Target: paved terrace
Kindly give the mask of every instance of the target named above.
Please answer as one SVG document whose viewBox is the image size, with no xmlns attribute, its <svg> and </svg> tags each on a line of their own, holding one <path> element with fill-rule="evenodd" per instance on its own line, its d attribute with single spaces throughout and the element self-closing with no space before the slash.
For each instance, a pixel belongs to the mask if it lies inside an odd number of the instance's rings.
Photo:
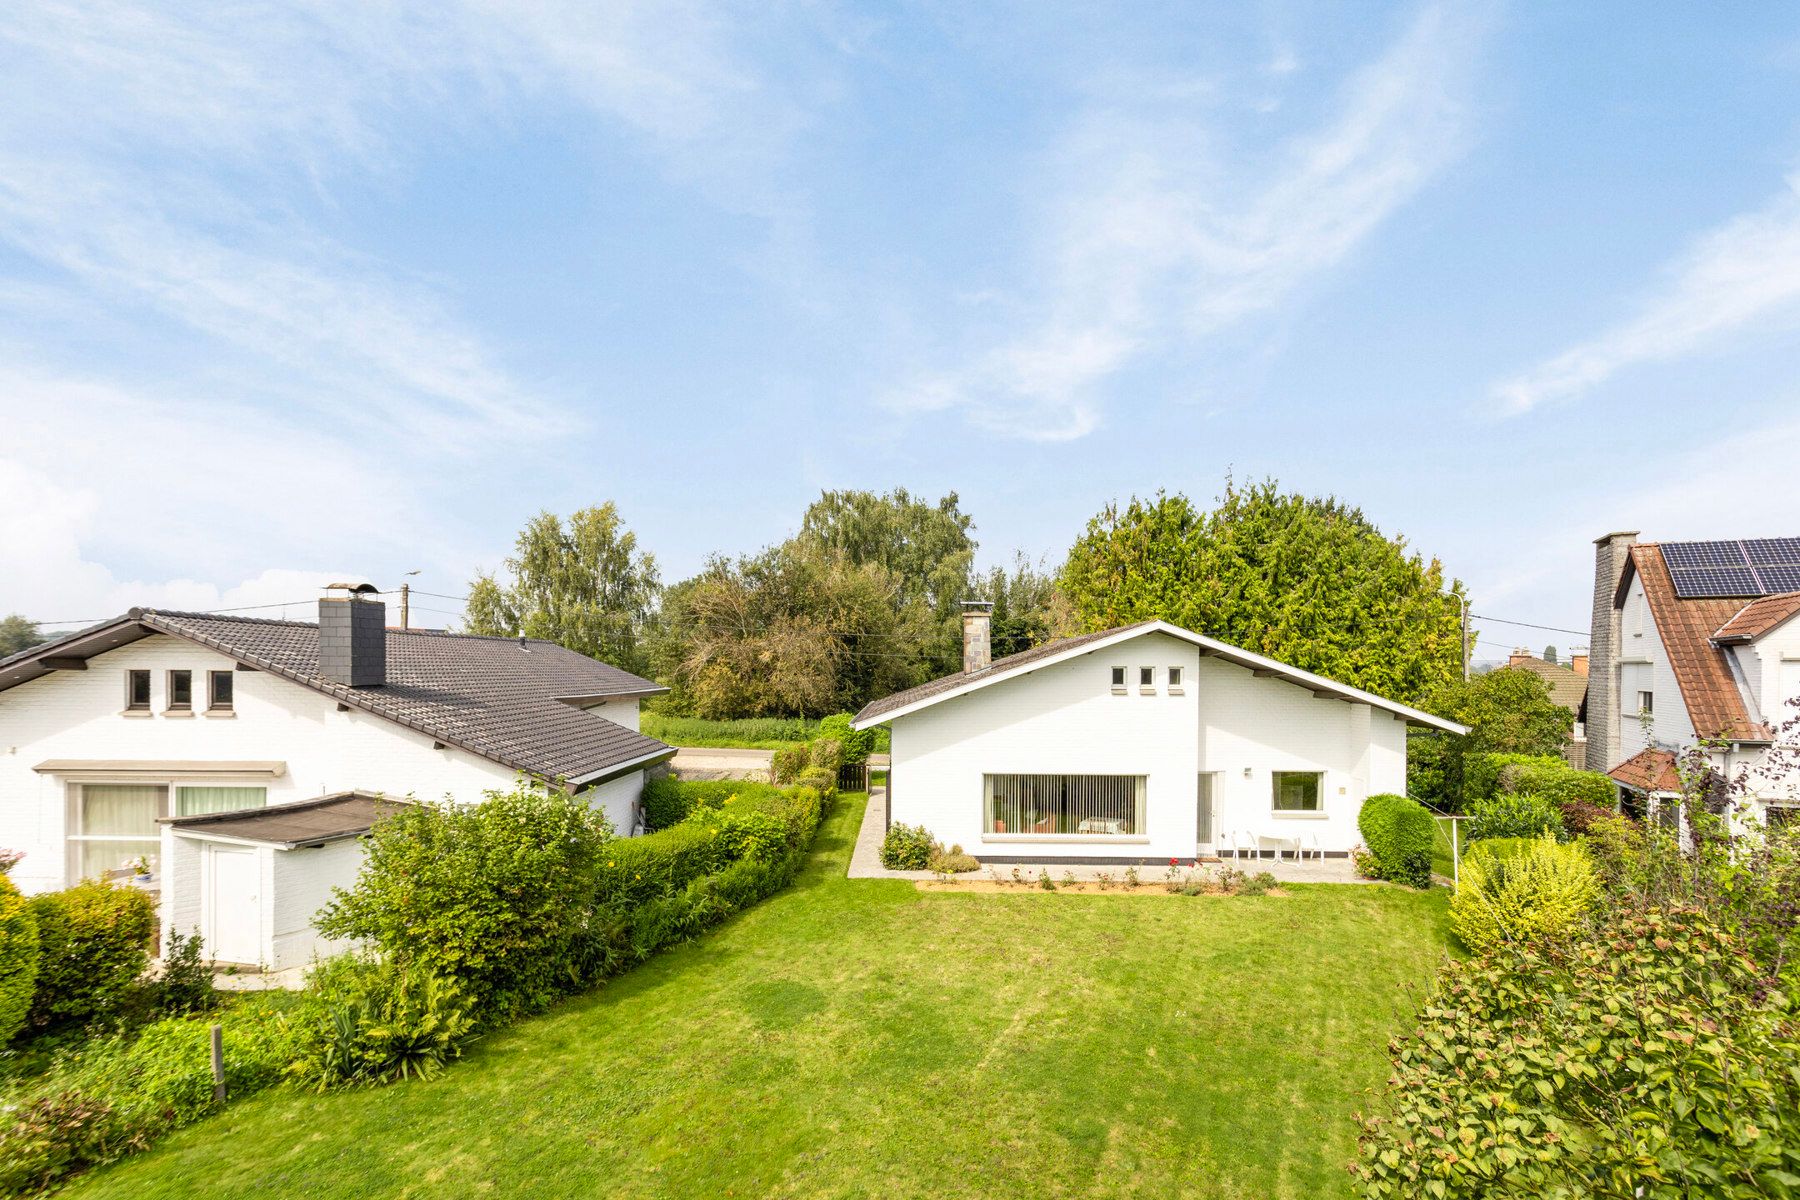
<svg viewBox="0 0 1800 1200">
<path fill-rule="evenodd" d="M 927 880 L 937 878 L 931 871 L 891 871 L 880 864 L 879 853 L 886 822 L 886 789 L 877 789 L 871 792 L 847 874 L 851 878 Z M 1357 876 L 1349 858 L 1310 858 L 1297 862 L 1290 858 L 1278 860 L 1266 858 L 1258 860 L 1246 859 L 1240 866 L 1247 871 L 1269 871 L 1279 882 L 1310 883 L 1373 883 Z M 1060 880 L 1066 871 L 1079 880 L 1092 880 L 1103 871 L 1117 877 L 1123 868 L 1116 865 L 1092 866 L 1030 863 L 1016 865 L 1021 874 L 1035 878 L 1041 868 Z M 1137 868 L 1146 883 L 1160 880 L 1162 869 L 1153 865 Z M 994 868 L 1009 877 L 1016 864 L 1004 864 Z M 961 878 L 987 878 L 985 870 L 966 874 Z M 1239 865 L 1228 857 L 1221 865 Z M 1191 867 L 1191 862 L 1183 862 L 1183 868 Z"/>
</svg>

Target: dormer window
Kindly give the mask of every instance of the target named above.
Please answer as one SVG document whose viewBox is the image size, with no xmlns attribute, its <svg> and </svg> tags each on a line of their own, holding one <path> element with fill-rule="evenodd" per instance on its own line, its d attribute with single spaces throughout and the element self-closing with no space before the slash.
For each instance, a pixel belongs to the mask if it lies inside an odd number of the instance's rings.
<svg viewBox="0 0 1800 1200">
<path fill-rule="evenodd" d="M 167 710 L 173 712 L 187 712 L 192 710 L 192 672 L 188 670 L 172 670 L 168 673 Z"/>
<path fill-rule="evenodd" d="M 148 711 L 151 704 L 151 671 L 137 669 L 127 671 L 127 711 Z"/>
</svg>

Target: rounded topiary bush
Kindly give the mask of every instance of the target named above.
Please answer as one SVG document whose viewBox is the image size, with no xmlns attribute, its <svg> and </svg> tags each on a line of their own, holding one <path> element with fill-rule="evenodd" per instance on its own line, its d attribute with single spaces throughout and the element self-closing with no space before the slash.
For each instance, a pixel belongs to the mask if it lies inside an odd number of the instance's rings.
<svg viewBox="0 0 1800 1200">
<path fill-rule="evenodd" d="M 1378 794 L 1367 798 L 1359 814 L 1358 826 L 1380 878 L 1421 888 L 1430 887 L 1432 852 L 1437 831 L 1435 821 L 1427 809 L 1410 798 L 1394 794 Z"/>
<path fill-rule="evenodd" d="M 1479 952 L 1506 942 L 1534 942 L 1569 932 L 1589 913 L 1601 894 L 1601 879 L 1589 854 L 1579 844 L 1559 844 L 1548 836 L 1533 842 L 1522 852 L 1473 851 L 1462 860 L 1459 886 L 1450 904 L 1451 927 L 1468 948 Z"/>
<path fill-rule="evenodd" d="M 40 960 L 37 922 L 31 908 L 11 880 L 0 873 L 0 1047 L 10 1041 L 25 1023 L 35 992 Z"/>
<path fill-rule="evenodd" d="M 880 854 L 882 865 L 890 870 L 928 870 L 936 845 L 934 839 L 924 827 L 896 823 L 888 831 L 883 841 Z"/>
</svg>

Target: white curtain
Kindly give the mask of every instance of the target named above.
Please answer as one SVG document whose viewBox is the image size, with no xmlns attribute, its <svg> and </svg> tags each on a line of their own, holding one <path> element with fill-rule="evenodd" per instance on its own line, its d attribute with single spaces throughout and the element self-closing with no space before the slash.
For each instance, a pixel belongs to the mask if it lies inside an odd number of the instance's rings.
<svg viewBox="0 0 1800 1200">
<path fill-rule="evenodd" d="M 141 857 L 155 871 L 160 853 L 160 832 L 155 820 L 164 812 L 168 789 L 154 785 L 84 784 L 71 841 L 75 844 L 76 872 L 80 878 L 96 877 L 132 869 Z"/>
<path fill-rule="evenodd" d="M 267 803 L 267 788 L 263 787 L 181 786 L 176 789 L 175 816 L 184 817 L 264 807 Z"/>
</svg>

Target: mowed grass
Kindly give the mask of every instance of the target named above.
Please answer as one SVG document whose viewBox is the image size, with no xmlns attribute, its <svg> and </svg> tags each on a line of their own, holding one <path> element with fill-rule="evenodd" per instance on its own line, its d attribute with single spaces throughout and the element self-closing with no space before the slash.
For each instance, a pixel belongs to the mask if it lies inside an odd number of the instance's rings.
<svg viewBox="0 0 1800 1200">
<path fill-rule="evenodd" d="M 322 1096 L 283 1089 L 252 1098 L 132 1159 L 75 1182 L 69 1194 L 83 1197 L 348 1196 L 741 1197 L 1315 1197 L 1348 1195 L 1355 1112 L 1386 1077 L 1385 1041 L 1413 1010 L 1445 947 L 1444 896 L 1384 886 L 1302 886 L 1279 898 L 920 893 L 910 883 L 843 878 L 863 800 L 854 796 L 836 807 L 796 888 L 554 1012 L 484 1039 L 440 1080 Z"/>
<path fill-rule="evenodd" d="M 819 721 L 805 718 L 751 718 L 720 720 L 675 716 L 645 710 L 641 717 L 641 732 L 675 746 L 698 748 L 717 747 L 724 748 L 777 749 L 811 740 L 817 733 Z M 887 729 L 877 729 L 876 752 L 885 754 L 888 749 Z"/>
</svg>

